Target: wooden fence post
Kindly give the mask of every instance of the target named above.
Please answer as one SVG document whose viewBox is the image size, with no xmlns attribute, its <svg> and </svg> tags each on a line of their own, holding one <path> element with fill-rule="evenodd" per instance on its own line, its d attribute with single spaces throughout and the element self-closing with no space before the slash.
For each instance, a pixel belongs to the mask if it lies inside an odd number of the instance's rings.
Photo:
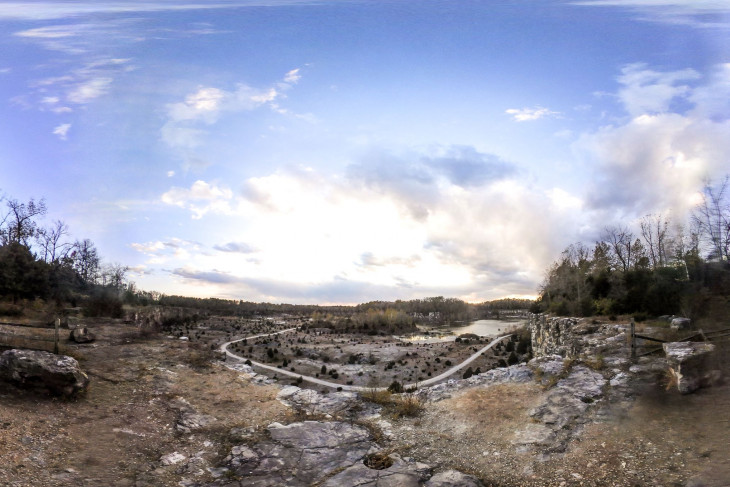
<svg viewBox="0 0 730 487">
<path fill-rule="evenodd" d="M 54 350 L 54 354 L 59 354 L 59 334 L 60 322 L 60 318 L 55 319 L 55 329 Z"/>
</svg>

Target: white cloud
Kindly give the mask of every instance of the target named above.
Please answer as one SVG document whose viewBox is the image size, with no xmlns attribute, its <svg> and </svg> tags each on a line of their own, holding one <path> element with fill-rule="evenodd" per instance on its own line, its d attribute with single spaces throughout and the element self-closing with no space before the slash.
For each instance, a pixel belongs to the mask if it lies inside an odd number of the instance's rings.
<svg viewBox="0 0 730 487">
<path fill-rule="evenodd" d="M 633 116 L 661 113 L 669 111 L 671 103 L 679 98 L 686 98 L 691 90 L 690 85 L 679 82 L 696 80 L 701 77 L 699 73 L 692 69 L 686 69 L 678 71 L 666 72 L 655 71 L 650 69 L 643 63 L 629 64 L 621 69 L 621 75 L 617 78 L 622 87 L 617 94 L 628 113 Z"/>
<path fill-rule="evenodd" d="M 296 68 L 286 73 L 285 77 L 284 78 L 284 82 L 288 83 L 295 84 L 301 79 L 300 68 Z"/>
<path fill-rule="evenodd" d="M 488 185 L 465 187 L 443 177 L 429 187 L 430 197 L 405 193 L 396 185 L 362 185 L 359 180 L 307 170 L 277 173 L 244 181 L 245 192 L 239 197 L 221 186 L 198 181 L 191 189 L 174 188 L 161 197 L 166 203 L 188 209 L 195 218 L 203 214 L 225 215 L 230 223 L 225 229 L 214 230 L 211 239 L 230 243 L 214 247 L 224 252 L 184 262 L 169 262 L 184 270 L 185 278 L 216 286 L 216 292 L 263 296 L 273 288 L 287 292 L 304 287 L 315 289 L 335 280 L 343 287 L 368 282 L 372 287 L 388 291 L 381 298 L 422 296 L 434 291 L 476 300 L 518 294 L 534 294 L 544 269 L 565 244 L 576 239 L 568 230 L 535 246 L 535 235 L 552 235 L 563 220 L 580 220 L 577 200 L 566 191 L 548 196 L 515 180 L 503 177 Z M 415 204 L 423 207 L 426 217 L 415 217 L 411 209 Z M 387 177 L 402 178 L 402 173 L 396 172 Z M 252 249 L 258 249 L 254 259 L 249 253 Z M 224 276 L 214 269 L 226 269 Z M 286 295 L 278 295 L 277 300 L 287 299 Z"/>
<path fill-rule="evenodd" d="M 594 133 L 584 134 L 574 145 L 575 152 L 583 162 L 597 168 L 593 187 L 589 189 L 589 204 L 595 209 L 617 212 L 635 218 L 651 212 L 671 212 L 681 218 L 687 214 L 693 196 L 705 178 L 718 178 L 727 172 L 727 162 L 730 155 L 730 114 L 724 110 L 729 104 L 723 97 L 730 83 L 730 70 L 724 65 L 717 67 L 711 76 L 703 79 L 693 70 L 659 72 L 640 65 L 632 65 L 622 70 L 620 97 L 632 118 L 623 123 L 604 126 Z M 678 99 L 688 106 L 679 112 L 672 107 Z M 684 80 L 703 81 L 699 86 L 676 84 Z"/>
<path fill-rule="evenodd" d="M 53 133 L 53 134 L 58 136 L 61 140 L 67 140 L 67 136 L 68 132 L 71 127 L 71 123 L 66 123 L 58 126 L 54 128 Z"/>
<path fill-rule="evenodd" d="M 186 95 L 183 101 L 167 104 L 167 120 L 161 129 L 161 138 L 170 147 L 179 151 L 187 166 L 191 166 L 190 161 L 204 160 L 192 151 L 203 144 L 208 131 L 200 126 L 214 125 L 225 114 L 253 111 L 260 107 L 266 106 L 273 111 L 285 115 L 291 115 L 287 110 L 280 107 L 279 100 L 285 97 L 285 93 L 301 78 L 298 67 L 285 74 L 283 82 L 274 83 L 276 87 L 256 88 L 241 83 L 233 90 L 226 90 L 212 86 L 201 86 L 195 91 Z"/>
<path fill-rule="evenodd" d="M 0 19 L 23 20 L 46 20 L 88 16 L 103 14 L 122 14 L 151 12 L 220 9 L 230 9 L 246 7 L 274 6 L 311 3 L 311 0 L 247 0 L 245 4 L 227 1 L 219 2 L 172 2 L 156 0 L 137 2 L 101 1 L 103 0 L 66 2 L 11 1 L 0 4 Z"/>
<path fill-rule="evenodd" d="M 505 113 L 512 116 L 513 120 L 519 122 L 532 121 L 547 117 L 560 115 L 561 113 L 552 111 L 543 107 L 537 106 L 533 108 L 511 109 L 505 110 Z"/>
<path fill-rule="evenodd" d="M 88 103 L 94 99 L 99 97 L 107 93 L 112 82 L 112 78 L 106 77 L 99 77 L 85 80 L 77 85 L 67 94 L 67 98 L 70 102 L 80 104 Z"/>
<path fill-rule="evenodd" d="M 199 180 L 194 182 L 190 189 L 177 187 L 172 188 L 161 196 L 161 201 L 167 204 L 185 208 L 191 211 L 193 219 L 201 219 L 207 212 L 222 213 L 231 213 L 233 200 L 233 192 L 227 188 Z"/>
<path fill-rule="evenodd" d="M 730 6 L 726 1 L 718 0 L 580 0 L 571 2 L 574 5 L 594 7 L 612 7 L 625 8 L 636 13 L 639 20 L 685 25 L 700 28 L 725 28 L 730 27 L 727 14 L 730 14 Z"/>
</svg>

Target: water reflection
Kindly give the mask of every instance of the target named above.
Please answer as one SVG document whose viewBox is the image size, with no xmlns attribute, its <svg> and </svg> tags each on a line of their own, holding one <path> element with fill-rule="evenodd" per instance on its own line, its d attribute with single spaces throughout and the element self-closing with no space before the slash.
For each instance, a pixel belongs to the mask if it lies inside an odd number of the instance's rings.
<svg viewBox="0 0 730 487">
<path fill-rule="evenodd" d="M 459 335 L 466 334 L 473 334 L 479 336 L 495 336 L 505 334 L 525 324 L 525 320 L 477 320 L 462 326 L 450 327 L 421 327 L 423 333 L 399 338 L 404 341 L 423 343 L 432 343 L 448 341 L 454 341 Z"/>
</svg>

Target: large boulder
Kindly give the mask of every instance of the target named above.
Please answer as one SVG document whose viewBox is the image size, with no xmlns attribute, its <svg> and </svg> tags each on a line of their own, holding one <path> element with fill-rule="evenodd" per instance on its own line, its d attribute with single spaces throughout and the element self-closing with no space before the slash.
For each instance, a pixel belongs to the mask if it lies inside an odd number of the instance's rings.
<svg viewBox="0 0 730 487">
<path fill-rule="evenodd" d="M 688 318 L 680 317 L 674 317 L 670 323 L 671 328 L 677 330 L 682 330 L 689 329 L 692 321 Z"/>
<path fill-rule="evenodd" d="M 676 385 L 680 393 L 685 394 L 690 393 L 702 387 L 708 386 L 718 379 L 720 373 L 713 368 L 711 358 L 715 349 L 714 344 L 695 342 L 673 342 L 662 344 L 670 367 L 669 371 L 671 378 L 670 386 Z"/>
<path fill-rule="evenodd" d="M 72 396 L 84 391 L 89 383 L 89 378 L 80 368 L 78 363 L 73 357 L 58 355 L 43 351 L 12 349 L 4 352 L 0 356 L 0 378 L 4 380 L 27 386 L 43 388 L 55 395 Z"/>
<path fill-rule="evenodd" d="M 95 335 L 87 330 L 89 329 L 85 327 L 77 327 L 73 329 L 70 334 L 69 339 L 76 343 L 89 343 L 95 341 Z"/>
</svg>

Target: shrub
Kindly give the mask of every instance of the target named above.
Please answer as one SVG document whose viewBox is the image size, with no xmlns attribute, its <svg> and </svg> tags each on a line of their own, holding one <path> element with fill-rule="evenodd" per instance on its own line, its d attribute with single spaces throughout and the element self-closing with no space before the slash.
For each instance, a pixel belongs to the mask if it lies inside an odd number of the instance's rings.
<svg viewBox="0 0 730 487">
<path fill-rule="evenodd" d="M 398 417 L 399 416 L 414 417 L 420 415 L 424 407 L 423 401 L 415 394 L 408 393 L 398 398 L 393 402 L 394 410 L 394 415 Z"/>
<path fill-rule="evenodd" d="M 507 363 L 510 365 L 514 365 L 518 363 L 519 361 L 519 359 L 515 352 L 511 352 L 508 358 Z"/>
<path fill-rule="evenodd" d="M 401 383 L 395 380 L 390 384 L 390 385 L 387 390 L 392 393 L 402 393 L 403 391 L 403 387 Z"/>
<path fill-rule="evenodd" d="M 468 367 L 466 371 L 464 373 L 462 377 L 464 378 L 462 379 L 467 379 L 473 375 L 474 373 L 471 367 Z"/>
<path fill-rule="evenodd" d="M 84 308 L 83 312 L 86 317 L 96 317 L 107 316 L 113 318 L 121 318 L 123 314 L 122 302 L 115 290 L 109 289 L 99 289 L 94 291 L 92 295 L 88 298 L 84 304 Z"/>
</svg>

